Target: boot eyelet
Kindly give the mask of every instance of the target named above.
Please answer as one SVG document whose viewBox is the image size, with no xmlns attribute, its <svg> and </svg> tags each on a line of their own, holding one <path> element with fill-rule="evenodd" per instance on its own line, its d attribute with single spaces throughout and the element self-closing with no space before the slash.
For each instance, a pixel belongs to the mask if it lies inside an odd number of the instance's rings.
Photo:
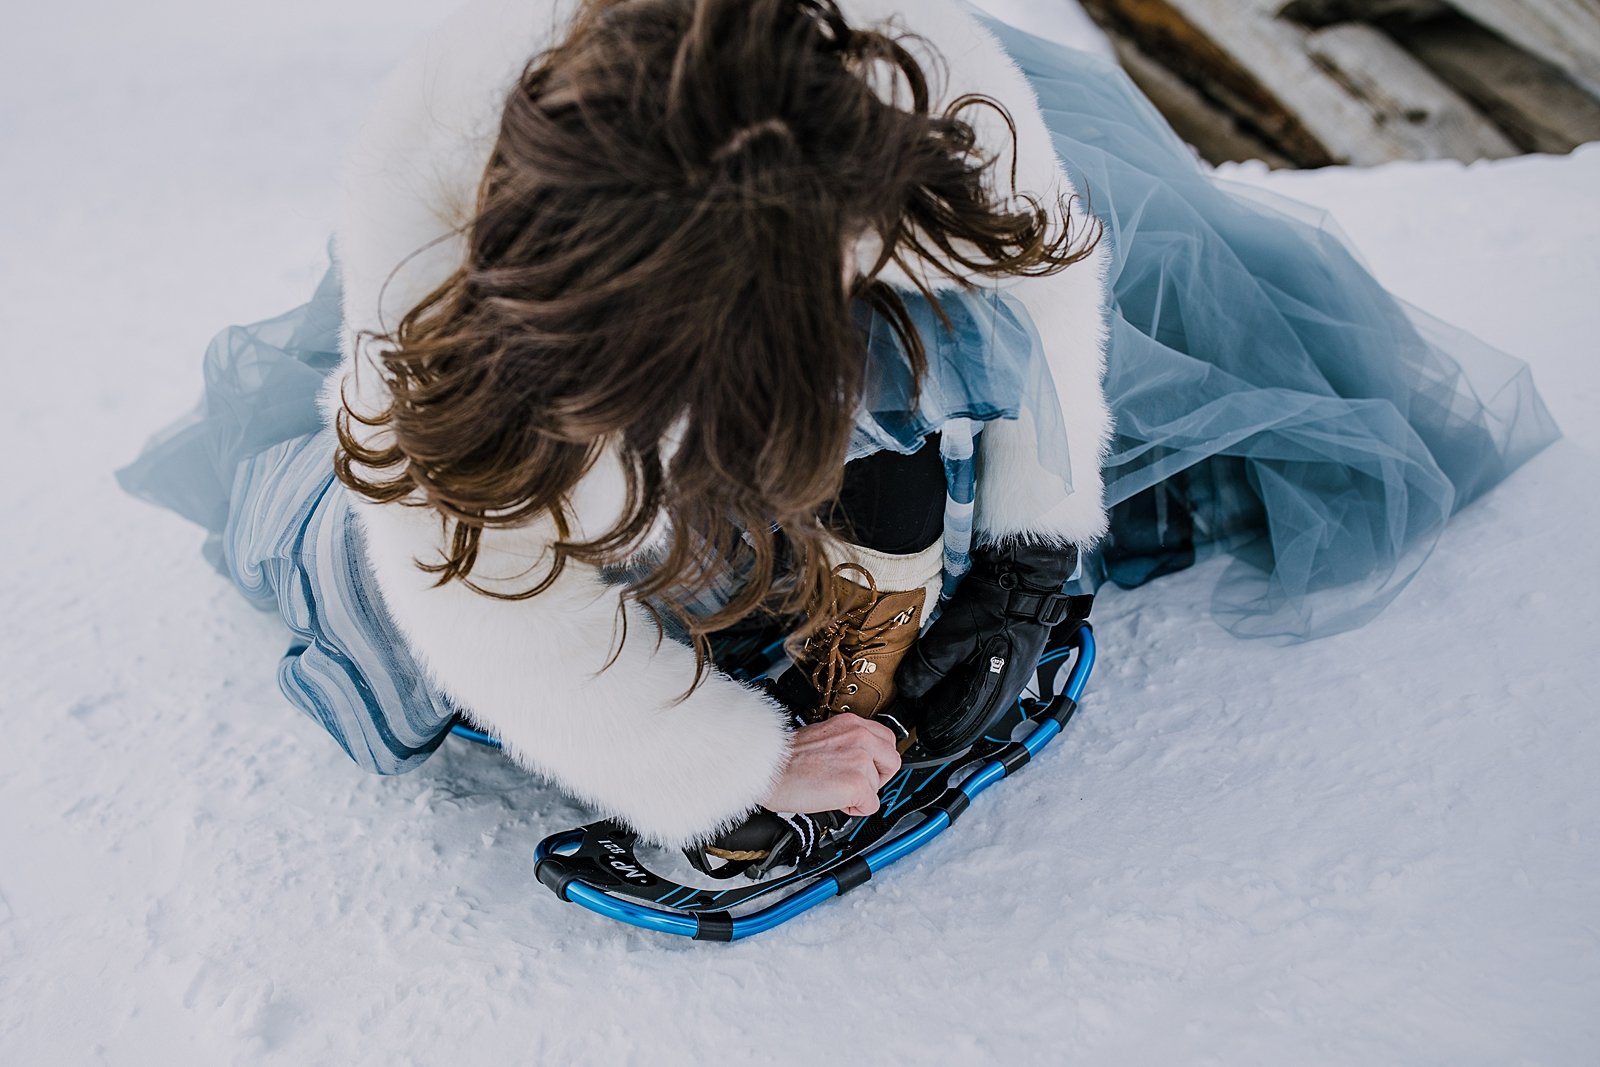
<svg viewBox="0 0 1600 1067">
<path fill-rule="evenodd" d="M 1015 572 L 1008 571 L 1001 574 L 998 579 L 998 583 L 1000 587 L 1008 590 L 1016 588 L 1019 583 L 1019 579 Z"/>
<path fill-rule="evenodd" d="M 852 712 L 852 708 L 848 704 L 840 705 L 840 713 L 848 713 Z"/>
<path fill-rule="evenodd" d="M 846 687 L 846 694 L 853 695 L 858 691 L 859 687 L 857 684 L 851 683 Z"/>
</svg>

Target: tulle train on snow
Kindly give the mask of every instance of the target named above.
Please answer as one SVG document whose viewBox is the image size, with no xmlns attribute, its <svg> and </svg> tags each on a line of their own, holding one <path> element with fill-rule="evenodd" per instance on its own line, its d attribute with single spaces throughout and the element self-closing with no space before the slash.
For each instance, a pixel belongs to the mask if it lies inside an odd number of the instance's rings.
<svg viewBox="0 0 1600 1067">
<path fill-rule="evenodd" d="M 1031 82 L 1068 173 L 1105 226 L 1112 250 L 1113 307 L 1106 387 L 1118 432 L 1105 474 L 1113 529 L 1098 558 L 1098 574 L 1129 586 L 1185 566 L 1209 550 L 1226 549 L 1236 557 L 1216 587 L 1213 613 L 1237 635 L 1306 639 L 1353 628 L 1371 619 L 1399 592 L 1430 552 L 1446 520 L 1559 435 L 1524 364 L 1403 304 L 1384 290 L 1349 250 L 1323 214 L 1295 202 L 1232 186 L 1209 176 L 1119 67 L 986 19 Z"/>
</svg>

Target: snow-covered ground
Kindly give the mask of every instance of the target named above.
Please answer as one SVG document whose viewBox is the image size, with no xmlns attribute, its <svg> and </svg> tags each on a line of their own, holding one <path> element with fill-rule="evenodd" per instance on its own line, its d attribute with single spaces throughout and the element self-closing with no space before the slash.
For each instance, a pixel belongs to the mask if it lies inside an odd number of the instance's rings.
<svg viewBox="0 0 1600 1067">
<path fill-rule="evenodd" d="M 117 493 L 109 472 L 197 394 L 196 361 L 213 330 L 297 304 L 321 271 L 333 200 L 333 164 L 372 83 L 445 0 L 288 0 L 252 5 L 158 0 L 146 4 L 20 5 L 8 14 L 0 77 L 0 340 L 7 515 L 0 527 L 0 1065 L 620 1063 L 1593 1064 L 1600 1055 L 1600 739 L 1593 654 L 1600 618 L 1600 345 L 1600 146 L 1567 158 L 1277 175 L 1236 167 L 1230 176 L 1329 207 L 1384 281 L 1418 304 L 1529 360 L 1567 437 L 1452 524 L 1433 560 L 1386 614 L 1360 632 L 1292 649 L 1237 642 L 1206 619 L 1210 566 L 1100 602 L 1103 663 L 1081 716 L 1045 757 L 974 806 L 957 830 L 864 888 L 771 934 L 732 946 L 699 945 L 627 929 L 559 903 L 529 877 L 531 844 L 584 814 L 488 752 L 453 745 L 416 773 L 389 781 L 364 776 L 274 688 L 280 633 L 200 562 L 196 529 Z"/>
</svg>

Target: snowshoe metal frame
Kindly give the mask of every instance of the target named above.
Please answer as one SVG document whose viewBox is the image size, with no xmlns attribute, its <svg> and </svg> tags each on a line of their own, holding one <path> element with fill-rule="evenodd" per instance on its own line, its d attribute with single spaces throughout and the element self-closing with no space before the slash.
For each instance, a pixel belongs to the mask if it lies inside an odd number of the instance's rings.
<svg viewBox="0 0 1600 1067">
<path fill-rule="evenodd" d="M 1037 669 L 1037 696 L 1019 699 L 1014 710 L 967 752 L 941 762 L 907 765 L 880 791 L 880 812 L 848 822 L 795 870 L 726 889 L 699 889 L 656 874 L 635 855 L 636 835 L 609 819 L 549 836 L 538 845 L 534 854 L 536 877 L 560 899 L 632 926 L 704 940 L 733 941 L 772 929 L 825 901 L 857 887 L 894 862 L 922 847 L 954 823 L 975 797 L 1028 762 L 1060 733 L 1075 711 L 1095 663 L 1096 647 L 1089 624 L 1074 621 L 1058 628 Z M 758 909 L 733 916 L 731 909 L 777 894 L 779 899 Z M 491 737 L 459 726 L 455 733 L 498 748 Z M 1054 684 L 1070 660 L 1066 684 L 1058 690 Z"/>
</svg>

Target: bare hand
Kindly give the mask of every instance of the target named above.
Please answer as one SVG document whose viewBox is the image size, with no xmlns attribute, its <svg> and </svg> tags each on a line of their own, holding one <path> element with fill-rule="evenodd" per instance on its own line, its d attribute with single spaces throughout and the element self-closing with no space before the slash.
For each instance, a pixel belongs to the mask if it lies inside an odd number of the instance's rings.
<svg viewBox="0 0 1600 1067">
<path fill-rule="evenodd" d="M 761 804 L 772 811 L 812 813 L 839 809 L 852 816 L 867 816 L 879 810 L 878 791 L 900 768 L 901 762 L 893 732 L 885 725 L 851 714 L 839 714 L 820 723 L 801 728 L 794 733 L 789 760 L 778 782 Z"/>
</svg>

